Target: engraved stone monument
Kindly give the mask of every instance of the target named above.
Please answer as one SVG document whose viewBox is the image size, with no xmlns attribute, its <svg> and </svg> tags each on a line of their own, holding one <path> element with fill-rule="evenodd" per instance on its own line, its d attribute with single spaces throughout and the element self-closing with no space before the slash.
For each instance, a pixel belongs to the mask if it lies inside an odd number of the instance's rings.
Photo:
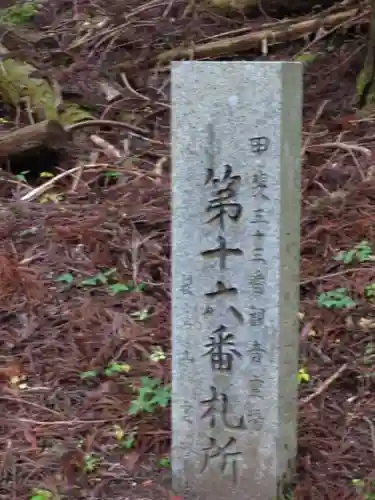
<svg viewBox="0 0 375 500">
<path fill-rule="evenodd" d="M 302 71 L 300 63 L 258 62 L 180 62 L 172 64 L 172 149 L 173 171 L 172 272 L 173 292 L 172 317 L 173 329 L 172 466 L 175 492 L 187 500 L 274 500 L 281 494 L 293 475 L 296 450 L 296 424 L 297 402 L 300 211 L 300 146 L 302 103 Z"/>
</svg>

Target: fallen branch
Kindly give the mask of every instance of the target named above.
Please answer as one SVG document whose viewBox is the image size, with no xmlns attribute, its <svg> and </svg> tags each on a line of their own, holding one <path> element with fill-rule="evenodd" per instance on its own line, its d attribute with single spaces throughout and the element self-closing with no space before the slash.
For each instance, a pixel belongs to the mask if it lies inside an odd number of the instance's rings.
<svg viewBox="0 0 375 500">
<path fill-rule="evenodd" d="M 373 156 L 372 155 L 371 151 L 367 148 L 366 147 L 354 144 L 344 143 L 338 141 L 336 142 L 330 142 L 312 145 L 307 149 L 314 149 L 327 147 L 328 148 L 335 148 L 342 149 L 348 152 L 350 152 L 355 151 L 363 154 L 369 157 Z"/>
<path fill-rule="evenodd" d="M 114 161 L 118 161 L 122 156 L 120 152 L 117 148 L 107 141 L 105 140 L 101 137 L 97 135 L 93 134 L 94 135 L 90 135 L 90 138 L 93 143 L 97 146 L 106 154 L 108 158 L 112 159 Z"/>
<path fill-rule="evenodd" d="M 56 121 L 50 120 L 41 122 L 12 131 L 0 137 L 0 158 L 4 158 L 11 159 L 11 157 L 21 154 L 39 147 L 43 147 L 55 149 L 57 145 L 59 149 L 68 142 L 70 134 Z"/>
<path fill-rule="evenodd" d="M 161 65 L 166 64 L 173 60 L 185 59 L 198 59 L 229 56 L 256 48 L 266 39 L 269 45 L 274 45 L 289 41 L 297 40 L 319 29 L 328 29 L 352 20 L 358 15 L 358 8 L 348 10 L 329 15 L 325 17 L 317 16 L 308 19 L 288 21 L 269 24 L 259 31 L 211 42 L 201 44 L 192 48 L 182 47 L 175 48 L 164 52 L 157 56 L 155 63 Z M 362 12 L 356 22 L 363 24 L 368 24 L 369 20 L 369 11 L 367 10 Z"/>
<path fill-rule="evenodd" d="M 339 276 L 340 276 L 351 273 L 360 272 L 367 268 L 356 268 L 348 269 L 334 273 L 328 274 L 321 276 L 309 278 L 304 280 L 300 281 L 300 286 L 304 286 L 321 281 L 328 281 L 333 278 Z"/>
<path fill-rule="evenodd" d="M 82 165 L 76 166 L 72 168 L 57 175 L 57 176 L 41 185 L 33 189 L 23 196 L 21 197 L 21 201 L 34 201 L 51 189 L 59 181 L 64 178 L 68 176 L 72 176 L 78 172 L 81 176 L 83 169 L 101 169 L 106 168 L 110 165 L 101 163 L 99 164 L 94 164 Z"/>
<path fill-rule="evenodd" d="M 37 199 L 44 194 L 51 188 L 60 180 L 65 177 L 71 175 L 80 170 L 80 167 L 78 166 L 72 168 L 57 175 L 57 176 L 43 184 L 35 188 L 30 191 L 25 195 L 21 197 L 21 201 L 33 201 Z"/>
</svg>

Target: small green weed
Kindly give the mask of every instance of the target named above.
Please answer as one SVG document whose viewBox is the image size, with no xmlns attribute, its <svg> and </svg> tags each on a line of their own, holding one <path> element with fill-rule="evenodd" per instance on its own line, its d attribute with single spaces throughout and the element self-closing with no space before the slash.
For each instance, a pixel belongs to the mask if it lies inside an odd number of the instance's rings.
<svg viewBox="0 0 375 500">
<path fill-rule="evenodd" d="M 97 468 L 99 464 L 99 460 L 94 454 L 90 453 L 86 453 L 84 457 L 84 464 L 83 468 L 84 472 L 88 474 L 94 472 Z"/>
<path fill-rule="evenodd" d="M 122 175 L 121 172 L 113 171 L 108 171 L 103 174 L 106 178 L 118 179 L 116 178 L 118 178 Z"/>
<path fill-rule="evenodd" d="M 128 373 L 131 369 L 130 365 L 126 363 L 118 362 L 110 362 L 108 366 L 105 368 L 104 373 L 107 376 L 111 376 L 117 374 L 124 373 Z"/>
<path fill-rule="evenodd" d="M 317 304 L 321 307 L 336 309 L 352 308 L 356 305 L 353 299 L 348 296 L 348 291 L 344 288 L 338 288 L 335 290 L 321 293 L 317 298 Z"/>
<path fill-rule="evenodd" d="M 365 287 L 364 292 L 366 298 L 370 299 L 374 299 L 375 295 L 375 283 L 371 283 Z"/>
<path fill-rule="evenodd" d="M 310 378 L 310 376 L 307 372 L 305 368 L 300 368 L 297 375 L 297 379 L 299 384 L 301 383 L 305 383 L 309 382 Z"/>
<path fill-rule="evenodd" d="M 152 413 L 156 407 L 167 407 L 170 401 L 171 395 L 171 391 L 170 386 L 163 386 L 160 380 L 158 379 L 147 377 L 140 377 L 140 386 L 133 386 L 133 390 L 138 393 L 137 398 L 133 400 L 128 410 L 129 415 L 134 415 L 143 412 Z"/>
<path fill-rule="evenodd" d="M 137 433 L 133 432 L 132 433 L 125 437 L 124 438 L 121 442 L 120 445 L 122 448 L 129 449 L 133 448 L 135 442 L 136 434 Z"/>
<path fill-rule="evenodd" d="M 28 0 L 24 3 L 20 5 L 14 5 L 9 7 L 5 9 L 0 9 L 0 22 L 7 24 L 16 25 L 21 25 L 26 24 L 31 21 L 34 16 L 38 11 L 38 6 L 37 2 Z"/>
<path fill-rule="evenodd" d="M 368 240 L 364 240 L 359 243 L 355 245 L 353 249 L 348 251 L 341 251 L 334 259 L 334 260 L 342 262 L 345 264 L 351 264 L 355 262 L 364 262 L 374 260 L 375 258 L 373 254 L 372 249 L 369 244 Z"/>
<path fill-rule="evenodd" d="M 49 490 L 34 488 L 36 489 L 32 489 L 31 493 L 29 496 L 29 500 L 52 500 L 54 496 Z"/>
<path fill-rule="evenodd" d="M 117 295 L 122 292 L 138 291 L 142 291 L 144 288 L 144 284 L 135 285 L 131 282 L 127 283 L 121 283 L 117 281 L 118 280 L 112 276 L 116 273 L 116 268 L 113 268 L 103 272 L 99 272 L 91 278 L 86 279 L 81 282 L 81 286 L 94 286 L 107 285 L 107 291 L 111 296 Z"/>
<path fill-rule="evenodd" d="M 132 283 L 134 282 L 130 282 L 126 284 L 122 283 L 115 283 L 108 286 L 107 290 L 109 294 L 113 296 L 118 294 L 122 292 L 132 292 L 130 291 L 140 292 L 144 290 L 145 286 L 143 283 L 136 285 Z"/>
<path fill-rule="evenodd" d="M 80 374 L 80 378 L 83 380 L 91 379 L 97 377 L 99 374 L 99 372 L 94 370 L 90 370 L 83 372 Z"/>
<path fill-rule="evenodd" d="M 103 286 L 106 286 L 106 291 L 113 296 L 123 292 L 140 292 L 144 290 L 146 284 L 142 283 L 135 285 L 133 282 L 125 283 L 118 282 L 114 275 L 116 271 L 115 267 L 105 271 L 100 271 L 93 276 L 82 280 L 79 282 L 78 286 L 91 288 Z M 64 273 L 56 278 L 55 281 L 67 284 L 72 284 L 74 281 L 74 276 L 70 273 Z M 148 310 L 144 310 L 133 314 L 140 321 L 145 319 L 148 315 Z"/>
<path fill-rule="evenodd" d="M 74 278 L 72 274 L 70 273 L 64 273 L 56 278 L 55 281 L 67 284 L 71 284 L 73 282 Z"/>
<path fill-rule="evenodd" d="M 114 425 L 115 436 L 118 443 L 121 448 L 130 449 L 134 446 L 135 441 L 136 437 L 136 429 L 126 435 L 125 434 L 124 430 L 118 425 Z"/>
<path fill-rule="evenodd" d="M 166 359 L 166 356 L 163 350 L 160 346 L 157 346 L 153 348 L 149 358 L 151 362 L 158 362 Z"/>
<path fill-rule="evenodd" d="M 85 279 L 81 281 L 81 286 L 88 287 L 93 286 L 104 285 L 108 284 L 109 280 L 110 277 L 116 272 L 116 268 L 113 268 L 103 272 L 99 272 L 92 277 Z"/>
<path fill-rule="evenodd" d="M 168 457 L 161 457 L 158 462 L 160 467 L 169 469 L 171 466 L 170 458 Z"/>
<path fill-rule="evenodd" d="M 30 171 L 24 171 L 15 175 L 16 178 L 21 182 L 27 183 L 26 175 L 30 173 Z"/>
<path fill-rule="evenodd" d="M 53 172 L 45 171 L 44 171 L 39 174 L 40 179 L 41 178 L 45 178 L 50 179 L 55 177 L 55 174 L 51 173 Z"/>
<path fill-rule="evenodd" d="M 131 367 L 129 364 L 121 362 L 111 362 L 102 370 L 89 370 L 81 373 L 79 377 L 83 380 L 91 379 L 95 378 L 103 373 L 106 377 L 112 376 L 118 374 L 129 373 Z"/>
</svg>

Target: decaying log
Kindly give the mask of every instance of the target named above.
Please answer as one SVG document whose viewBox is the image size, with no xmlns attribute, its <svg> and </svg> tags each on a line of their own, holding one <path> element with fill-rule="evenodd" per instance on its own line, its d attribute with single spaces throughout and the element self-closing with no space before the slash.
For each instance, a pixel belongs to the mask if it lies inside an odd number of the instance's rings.
<svg viewBox="0 0 375 500">
<path fill-rule="evenodd" d="M 47 120 L 9 132 L 0 137 L 0 158 L 8 158 L 38 148 L 44 147 L 50 149 L 61 149 L 69 142 L 70 134 L 59 122 L 51 120 Z"/>
</svg>

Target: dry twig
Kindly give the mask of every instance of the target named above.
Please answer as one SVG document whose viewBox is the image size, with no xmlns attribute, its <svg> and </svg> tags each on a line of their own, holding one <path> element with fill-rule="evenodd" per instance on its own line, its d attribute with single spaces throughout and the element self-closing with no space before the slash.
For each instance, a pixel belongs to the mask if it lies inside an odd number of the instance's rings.
<svg viewBox="0 0 375 500">
<path fill-rule="evenodd" d="M 343 143 L 343 142 L 338 141 L 336 142 L 330 142 L 318 144 L 309 147 L 308 149 L 319 148 L 337 148 L 342 149 L 350 153 L 354 151 L 361 153 L 367 156 L 367 157 L 371 157 L 372 155 L 371 151 L 367 148 L 366 147 L 354 144 Z"/>
<path fill-rule="evenodd" d="M 299 406 L 301 407 L 309 403 L 318 396 L 322 394 L 337 378 L 339 378 L 342 373 L 347 369 L 348 365 L 348 363 L 346 363 L 343 365 L 333 374 L 320 385 L 317 390 L 299 402 Z"/>
</svg>

